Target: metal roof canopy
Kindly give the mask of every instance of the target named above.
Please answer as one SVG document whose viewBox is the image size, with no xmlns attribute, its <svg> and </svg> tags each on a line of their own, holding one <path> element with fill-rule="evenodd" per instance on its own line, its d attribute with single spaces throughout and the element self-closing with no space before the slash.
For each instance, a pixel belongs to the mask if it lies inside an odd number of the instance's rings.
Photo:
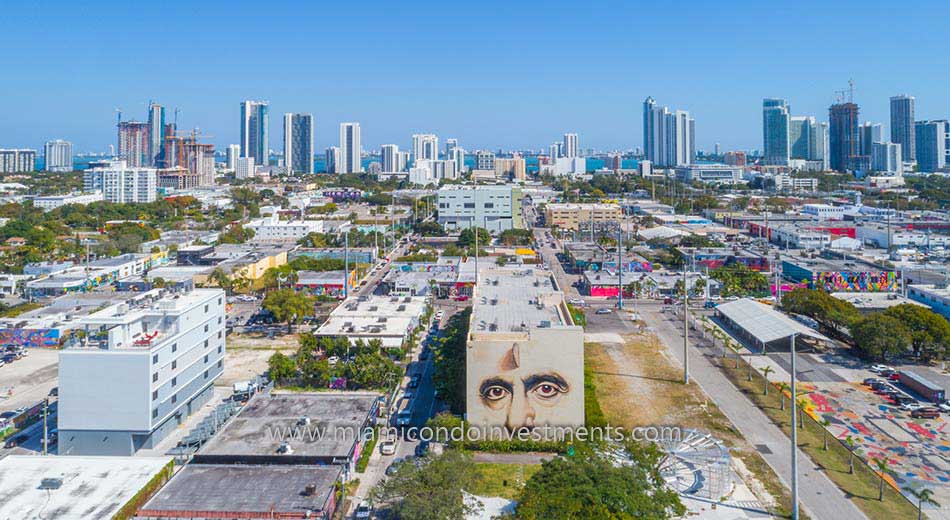
<svg viewBox="0 0 950 520">
<path fill-rule="evenodd" d="M 716 310 L 755 338 L 758 342 L 766 344 L 771 342 L 785 339 L 795 334 L 808 337 L 822 341 L 831 341 L 827 337 L 775 310 L 770 306 L 748 298 L 718 305 Z"/>
</svg>

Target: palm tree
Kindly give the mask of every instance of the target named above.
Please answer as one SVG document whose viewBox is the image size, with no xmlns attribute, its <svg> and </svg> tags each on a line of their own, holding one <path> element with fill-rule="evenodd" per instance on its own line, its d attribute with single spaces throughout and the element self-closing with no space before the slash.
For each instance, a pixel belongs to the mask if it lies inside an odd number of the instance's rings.
<svg viewBox="0 0 950 520">
<path fill-rule="evenodd" d="M 781 410 L 785 411 L 785 391 L 789 388 L 788 384 L 784 382 L 780 382 L 779 386 L 781 399 Z"/>
<path fill-rule="evenodd" d="M 880 476 L 879 489 L 879 501 L 883 501 L 884 490 L 884 486 L 885 478 L 888 467 L 888 463 L 885 457 L 880 458 L 872 459 L 873 464 L 878 471 Z"/>
<path fill-rule="evenodd" d="M 922 520 L 923 517 L 922 512 L 922 505 L 925 503 L 935 505 L 940 505 L 931 498 L 933 491 L 928 488 L 923 488 L 919 490 L 908 487 L 903 488 L 918 499 L 918 520 Z"/>
<path fill-rule="evenodd" d="M 809 402 L 809 400 L 804 398 L 797 398 L 796 402 L 798 406 L 799 418 L 799 430 L 803 429 L 804 425 L 804 411 L 806 406 Z"/>
<path fill-rule="evenodd" d="M 823 428 L 823 451 L 828 451 L 828 443 L 827 439 L 828 429 L 831 423 L 827 418 L 822 418 L 820 423 Z"/>
<path fill-rule="evenodd" d="M 734 368 L 737 369 L 739 368 L 739 361 L 740 357 L 741 345 L 735 342 L 730 339 L 726 339 L 726 346 L 735 353 L 735 363 Z"/>
<path fill-rule="evenodd" d="M 747 379 L 750 383 L 752 381 L 753 377 L 752 353 L 750 352 L 748 357 L 748 361 L 749 369 Z"/>
<path fill-rule="evenodd" d="M 762 370 L 763 376 L 765 380 L 764 389 L 764 395 L 768 397 L 768 393 L 770 384 L 768 378 L 770 374 L 774 372 L 774 371 L 770 365 L 765 365 Z"/>
<path fill-rule="evenodd" d="M 850 454 L 849 461 L 849 474 L 854 474 L 854 452 L 855 442 L 852 436 L 846 436 L 845 442 Z"/>
</svg>

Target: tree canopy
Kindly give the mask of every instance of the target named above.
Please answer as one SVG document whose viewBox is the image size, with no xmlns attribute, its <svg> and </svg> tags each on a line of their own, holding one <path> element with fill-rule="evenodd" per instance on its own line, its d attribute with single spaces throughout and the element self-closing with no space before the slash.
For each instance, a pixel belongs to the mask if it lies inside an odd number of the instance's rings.
<svg viewBox="0 0 950 520">
<path fill-rule="evenodd" d="M 390 509 L 395 518 L 407 519 L 452 520 L 464 518 L 481 508 L 464 501 L 462 490 L 471 489 L 477 478 L 474 465 L 469 456 L 454 450 L 448 450 L 438 457 L 428 456 L 404 462 L 398 466 L 395 474 L 386 479 L 374 490 L 373 497 L 376 504 Z"/>
</svg>

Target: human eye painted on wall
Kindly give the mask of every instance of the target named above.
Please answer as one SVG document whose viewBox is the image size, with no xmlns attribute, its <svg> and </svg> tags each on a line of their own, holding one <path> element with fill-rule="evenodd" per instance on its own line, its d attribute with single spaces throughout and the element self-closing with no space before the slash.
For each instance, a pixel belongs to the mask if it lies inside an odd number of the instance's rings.
<svg viewBox="0 0 950 520">
<path fill-rule="evenodd" d="M 478 383 L 478 394 L 480 403 L 487 409 L 496 423 L 503 423 L 508 430 L 531 429 L 537 425 L 558 424 L 560 420 L 558 406 L 572 390 L 571 384 L 560 372 L 546 364 L 545 360 L 537 356 L 522 356 L 522 347 L 516 343 L 506 350 L 495 366 L 497 370 L 490 374 L 486 374 Z"/>
</svg>

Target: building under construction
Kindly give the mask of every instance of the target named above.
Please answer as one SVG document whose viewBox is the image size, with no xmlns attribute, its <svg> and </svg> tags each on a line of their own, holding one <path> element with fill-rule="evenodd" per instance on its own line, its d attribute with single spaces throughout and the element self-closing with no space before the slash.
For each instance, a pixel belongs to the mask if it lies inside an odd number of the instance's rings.
<svg viewBox="0 0 950 520">
<path fill-rule="evenodd" d="M 164 152 L 162 157 L 161 166 L 164 170 L 160 175 L 168 178 L 166 184 L 160 181 L 160 185 L 167 187 L 174 187 L 170 184 L 177 184 L 179 188 L 212 185 L 214 181 L 215 162 L 214 155 L 214 145 L 198 142 L 198 132 L 192 132 L 190 136 L 177 134 L 173 125 L 166 125 L 164 140 Z M 179 178 L 179 182 L 173 183 L 170 178 L 174 176 Z"/>
<path fill-rule="evenodd" d="M 829 132 L 830 166 L 833 171 L 846 172 L 850 169 L 853 157 L 857 156 L 858 126 L 858 118 L 859 110 L 858 105 L 852 102 L 843 102 L 832 105 L 829 110 Z"/>
</svg>

